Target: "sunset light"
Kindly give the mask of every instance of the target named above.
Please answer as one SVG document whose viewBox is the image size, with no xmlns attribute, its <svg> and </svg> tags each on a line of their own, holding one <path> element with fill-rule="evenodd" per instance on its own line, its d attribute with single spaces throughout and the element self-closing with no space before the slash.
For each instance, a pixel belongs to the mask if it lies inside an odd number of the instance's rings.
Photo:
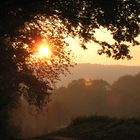
<svg viewBox="0 0 140 140">
<path fill-rule="evenodd" d="M 48 58 L 50 56 L 51 52 L 48 45 L 44 44 L 43 44 L 39 46 L 38 52 L 38 56 L 41 58 Z"/>
</svg>

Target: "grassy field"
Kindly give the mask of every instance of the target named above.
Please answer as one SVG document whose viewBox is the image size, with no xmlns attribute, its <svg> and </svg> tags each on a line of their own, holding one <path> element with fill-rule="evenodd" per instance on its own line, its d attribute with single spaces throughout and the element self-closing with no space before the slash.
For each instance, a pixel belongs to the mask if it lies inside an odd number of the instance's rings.
<svg viewBox="0 0 140 140">
<path fill-rule="evenodd" d="M 60 136 L 78 138 L 84 140 L 140 140 L 140 119 L 136 118 L 120 119 L 122 118 L 112 118 L 100 116 L 90 116 L 92 117 L 88 117 L 78 118 L 72 121 L 72 122 L 68 127 L 55 132 L 49 134 L 49 136 Z"/>
</svg>

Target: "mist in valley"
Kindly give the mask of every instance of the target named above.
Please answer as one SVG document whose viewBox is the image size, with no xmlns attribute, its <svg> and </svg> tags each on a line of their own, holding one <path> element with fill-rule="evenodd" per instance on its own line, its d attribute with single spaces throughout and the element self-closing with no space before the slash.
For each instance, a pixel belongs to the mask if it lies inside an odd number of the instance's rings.
<svg viewBox="0 0 140 140">
<path fill-rule="evenodd" d="M 118 67 L 118 71 L 122 71 L 117 73 L 117 72 L 112 70 L 113 66 L 105 66 L 97 65 L 98 68 L 103 67 L 109 71 L 104 71 L 104 69 L 98 69 L 96 76 L 94 69 L 93 70 L 94 76 L 99 78 L 94 79 L 92 75 L 90 78 L 84 78 L 73 80 L 66 86 L 62 86 L 54 90 L 50 97 L 50 101 L 48 105 L 43 107 L 41 111 L 37 110 L 34 106 L 29 105 L 24 98 L 21 98 L 21 104 L 16 109 L 12 110 L 11 117 L 11 124 L 16 128 L 19 133 L 19 137 L 32 137 L 44 135 L 48 133 L 59 129 L 65 127 L 70 124 L 72 120 L 78 117 L 95 115 L 100 116 L 123 117 L 123 118 L 132 117 L 140 117 L 140 109 L 139 105 L 140 97 L 140 85 L 139 87 L 140 79 L 140 73 L 137 73 L 140 67 L 130 67 L 122 66 Z M 112 79 L 113 79 L 121 74 L 124 76 L 118 76 L 114 82 L 108 82 L 110 78 L 110 75 Z M 97 76 L 101 73 L 105 76 L 102 78 Z M 84 72 L 79 69 L 79 74 Z M 108 80 L 103 78 L 108 76 Z M 88 74 L 90 73 L 87 71 L 83 71 Z M 130 74 L 126 75 L 125 72 Z M 116 67 L 113 68 L 117 70 Z"/>
</svg>

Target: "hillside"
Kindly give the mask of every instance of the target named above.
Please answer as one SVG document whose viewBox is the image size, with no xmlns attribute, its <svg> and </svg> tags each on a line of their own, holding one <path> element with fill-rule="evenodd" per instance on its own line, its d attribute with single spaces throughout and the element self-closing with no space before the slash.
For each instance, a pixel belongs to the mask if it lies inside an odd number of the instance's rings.
<svg viewBox="0 0 140 140">
<path fill-rule="evenodd" d="M 51 136 L 58 136 L 71 137 L 80 139 L 85 140 L 139 140 L 140 136 L 140 120 L 138 119 L 130 119 L 132 118 L 127 119 L 111 118 L 100 116 L 90 116 L 92 117 L 79 118 L 74 120 L 68 127 L 52 133 L 48 135 Z"/>
</svg>

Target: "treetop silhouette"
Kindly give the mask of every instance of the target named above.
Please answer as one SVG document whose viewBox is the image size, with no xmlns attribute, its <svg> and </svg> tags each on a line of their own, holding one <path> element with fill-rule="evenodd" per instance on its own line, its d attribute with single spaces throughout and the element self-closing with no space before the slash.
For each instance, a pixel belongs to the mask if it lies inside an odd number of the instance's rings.
<svg viewBox="0 0 140 140">
<path fill-rule="evenodd" d="M 129 54 L 129 47 L 128 43 L 131 43 L 131 45 L 137 45 L 140 43 L 136 39 L 139 34 L 139 28 L 140 16 L 139 18 L 140 10 L 140 5 L 138 0 L 112 0 L 108 1 L 98 0 L 58 0 L 40 0 L 42 1 L 34 0 L 20 0 L 22 1 L 14 0 L 7 0 L 2 2 L 1 3 L 1 17 L 1 21 L 0 26 L 1 35 L 8 34 L 12 35 L 14 31 L 24 24 L 26 22 L 30 22 L 36 19 L 36 15 L 45 15 L 47 19 L 47 17 L 53 16 L 57 16 L 57 17 L 65 27 L 67 35 L 79 36 L 81 40 L 81 44 L 83 48 L 86 48 L 86 43 L 90 41 L 94 41 L 102 46 L 102 50 L 99 50 L 99 55 L 104 53 L 108 56 L 118 59 L 127 57 L 128 59 L 131 58 Z M 103 42 L 98 40 L 94 37 L 95 29 L 101 28 L 101 26 L 108 29 L 111 33 L 115 42 L 114 44 L 110 44 L 107 42 Z M 63 28 L 62 31 L 63 33 Z"/>
</svg>

